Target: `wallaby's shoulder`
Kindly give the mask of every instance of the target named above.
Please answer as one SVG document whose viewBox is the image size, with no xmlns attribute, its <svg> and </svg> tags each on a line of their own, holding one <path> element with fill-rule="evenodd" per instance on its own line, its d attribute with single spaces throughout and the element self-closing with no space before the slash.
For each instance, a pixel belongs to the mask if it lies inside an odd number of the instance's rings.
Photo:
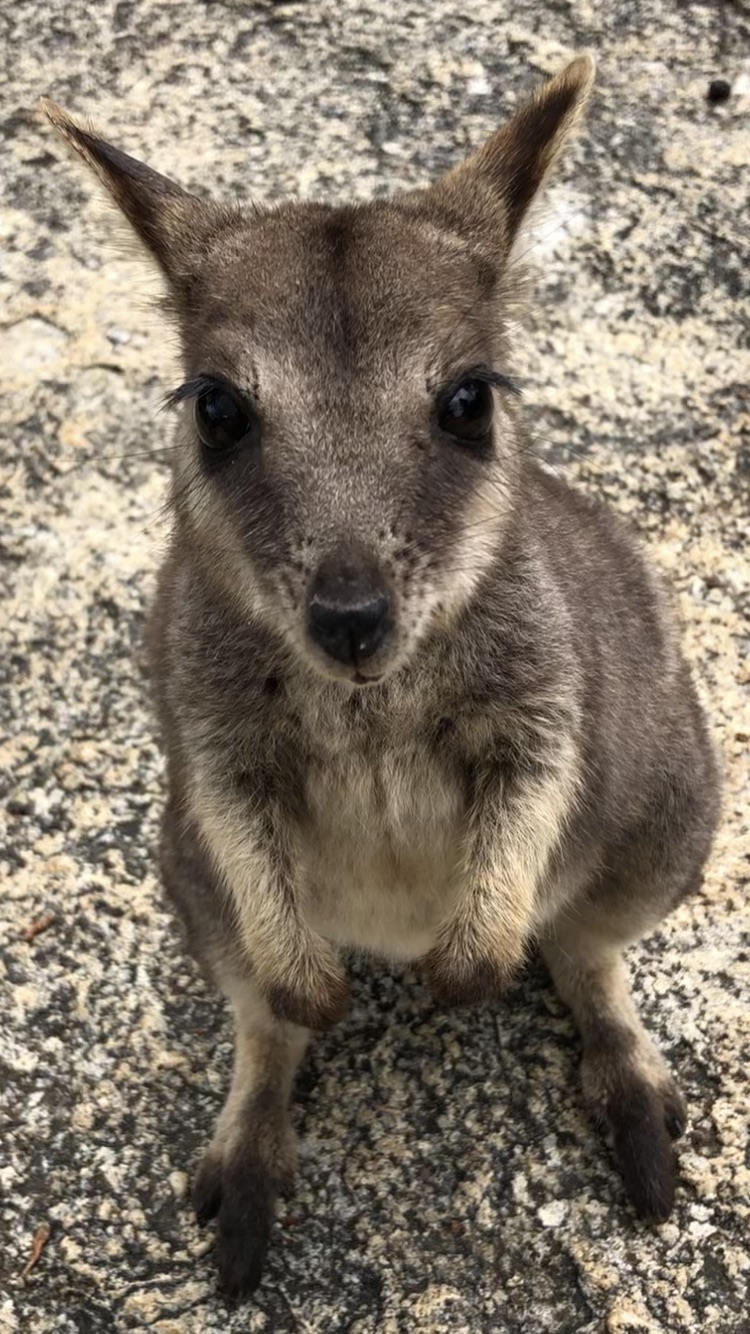
<svg viewBox="0 0 750 1334">
<path fill-rule="evenodd" d="M 544 554 L 544 558 L 570 603 L 593 615 L 592 628 L 595 632 L 597 615 L 628 614 L 631 630 L 655 613 L 666 627 L 675 617 L 664 585 L 645 543 L 633 525 L 600 497 L 572 484 L 547 468 L 533 463 L 528 470 L 521 509 L 523 534 L 521 540 Z"/>
<path fill-rule="evenodd" d="M 631 552 L 640 564 L 644 561 L 643 549 L 634 529 L 608 502 L 536 460 L 531 459 L 525 471 L 522 498 L 519 506 L 528 522 L 528 531 L 536 533 L 548 549 L 554 550 L 555 546 L 567 546 L 572 540 L 599 549 L 603 555 L 611 550 Z"/>
</svg>

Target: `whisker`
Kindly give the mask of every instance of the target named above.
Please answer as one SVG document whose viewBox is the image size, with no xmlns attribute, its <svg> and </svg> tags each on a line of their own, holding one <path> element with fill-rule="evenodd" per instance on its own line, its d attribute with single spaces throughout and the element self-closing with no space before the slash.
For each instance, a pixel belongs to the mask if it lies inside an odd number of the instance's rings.
<svg viewBox="0 0 750 1334">
<path fill-rule="evenodd" d="M 125 461 L 132 459 L 152 457 L 173 453 L 177 446 L 164 446 L 142 451 L 130 451 L 126 453 L 117 455 L 107 455 L 93 454 L 89 457 L 71 465 L 62 471 L 65 477 L 86 467 L 93 467 L 102 462 Z"/>
<path fill-rule="evenodd" d="M 171 513 L 175 512 L 180 502 L 197 483 L 205 490 L 206 486 L 206 479 L 198 463 L 188 472 L 181 486 L 177 487 L 171 486 L 159 512 L 162 518 L 167 519 Z"/>
</svg>

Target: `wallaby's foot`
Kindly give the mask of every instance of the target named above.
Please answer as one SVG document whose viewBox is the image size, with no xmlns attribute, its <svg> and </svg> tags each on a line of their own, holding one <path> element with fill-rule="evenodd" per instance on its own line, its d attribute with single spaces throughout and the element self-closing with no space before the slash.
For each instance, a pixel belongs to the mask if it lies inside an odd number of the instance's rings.
<svg viewBox="0 0 750 1334">
<path fill-rule="evenodd" d="M 248 1145 L 237 1147 L 224 1157 L 212 1147 L 205 1154 L 197 1170 L 192 1195 L 196 1215 L 201 1225 L 217 1218 L 216 1258 L 221 1288 L 228 1297 L 235 1299 L 250 1295 L 260 1282 L 274 1221 L 276 1200 L 280 1190 L 292 1181 L 291 1171 L 283 1177 L 274 1176 Z"/>
<path fill-rule="evenodd" d="M 638 1048 L 630 1054 L 623 1050 L 617 1034 L 613 1032 L 610 1050 L 587 1050 L 583 1058 L 582 1075 L 585 1096 L 596 1123 L 610 1138 L 616 1162 L 631 1200 L 639 1216 L 647 1222 L 662 1223 L 668 1219 L 674 1204 L 676 1177 L 676 1156 L 672 1142 L 684 1133 L 687 1117 L 684 1099 L 655 1049 L 649 1045 L 649 1062 L 641 1068 Z"/>
<path fill-rule="evenodd" d="M 198 1166 L 191 1193 L 199 1224 L 217 1219 L 217 1259 L 221 1286 L 228 1297 L 239 1298 L 250 1294 L 259 1283 L 273 1227 L 278 1192 L 292 1184 L 296 1165 L 296 1142 L 288 1111 L 292 1080 L 308 1039 L 307 1031 L 276 1019 L 253 979 L 225 975 L 220 982 L 232 1002 L 236 1023 L 235 1063 L 231 1088 L 217 1123 L 213 1140 Z"/>
<path fill-rule="evenodd" d="M 587 937 L 584 929 L 561 928 L 555 941 L 545 941 L 541 946 L 558 991 L 576 1016 L 583 1041 L 582 1080 L 585 1098 L 596 1123 L 608 1134 L 627 1192 L 640 1218 L 658 1224 L 668 1219 L 675 1201 L 676 1159 L 673 1143 L 686 1129 L 686 1105 L 661 1053 L 645 1031 L 633 1004 L 624 963 L 617 948 Z"/>
</svg>

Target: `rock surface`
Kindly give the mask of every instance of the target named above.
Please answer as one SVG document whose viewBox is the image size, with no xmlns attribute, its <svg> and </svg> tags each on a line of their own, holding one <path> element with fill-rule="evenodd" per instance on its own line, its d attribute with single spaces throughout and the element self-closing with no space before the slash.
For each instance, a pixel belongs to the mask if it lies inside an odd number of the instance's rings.
<svg viewBox="0 0 750 1334">
<path fill-rule="evenodd" d="M 748 1330 L 750 1216 L 747 1122 L 750 1047 L 748 873 L 748 484 L 750 480 L 750 306 L 748 296 L 749 23 L 741 5 L 617 0 L 475 0 L 194 3 L 18 0 L 3 7 L 0 323 L 2 470 L 2 731 L 3 817 L 0 1330 L 31 1334 L 155 1329 L 158 1333 L 504 1331 L 508 1334 Z M 117 250 L 113 219 L 33 110 L 42 92 L 97 122 L 124 147 L 190 186 L 257 197 L 366 195 L 426 180 L 488 134 L 531 83 L 583 47 L 600 53 L 599 87 L 589 124 L 550 191 L 550 214 L 537 239 L 539 307 L 531 325 L 525 386 L 541 453 L 633 519 L 679 591 L 687 644 L 726 759 L 726 818 L 703 890 L 631 954 L 640 1007 L 679 1075 L 691 1106 L 677 1210 L 671 1223 L 652 1231 L 634 1221 L 603 1145 L 586 1121 L 576 1081 L 578 1047 L 572 1024 L 540 970 L 532 968 L 502 1006 L 442 1014 L 414 974 L 359 967 L 352 1018 L 316 1044 L 302 1071 L 294 1111 L 303 1142 L 298 1188 L 282 1208 L 266 1276 L 254 1302 L 231 1313 L 215 1294 L 209 1240 L 190 1215 L 186 1175 L 210 1132 L 230 1071 L 230 1034 L 222 1009 L 185 957 L 158 893 L 152 851 L 163 783 L 139 656 L 144 612 L 160 547 L 168 433 L 156 407 L 175 375 L 172 349 L 148 304 L 152 281 Z M 41 1224 L 54 1230 L 35 1270 L 20 1278 Z M 728 102 L 710 105 L 708 83 L 721 76 L 733 83 Z M 23 932 L 52 913 L 55 918 L 30 941 Z"/>
</svg>

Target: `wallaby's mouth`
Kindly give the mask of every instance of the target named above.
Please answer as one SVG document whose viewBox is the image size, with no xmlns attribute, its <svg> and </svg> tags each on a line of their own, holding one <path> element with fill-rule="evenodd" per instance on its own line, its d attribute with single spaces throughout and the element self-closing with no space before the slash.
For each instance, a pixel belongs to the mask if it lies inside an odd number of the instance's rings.
<svg viewBox="0 0 750 1334">
<path fill-rule="evenodd" d="M 352 678 L 351 678 L 356 685 L 374 685 L 378 683 L 382 680 L 383 674 L 371 675 L 366 675 L 358 671 L 357 670 Z"/>
<path fill-rule="evenodd" d="M 382 683 L 390 673 L 392 660 L 395 666 L 396 659 L 390 660 L 381 670 L 365 672 L 361 670 L 355 665 L 348 667 L 322 659 L 320 654 L 315 653 L 306 655 L 318 673 L 326 679 L 332 682 L 337 682 L 343 686 L 352 686 L 358 689 L 371 688 Z"/>
<path fill-rule="evenodd" d="M 388 651 L 378 654 L 378 663 L 362 665 L 352 657 L 345 661 L 320 652 L 315 646 L 309 644 L 305 656 L 318 672 L 329 680 L 362 688 L 375 686 L 383 681 L 397 661 L 398 655 Z"/>
<path fill-rule="evenodd" d="M 355 687 L 360 689 L 379 685 L 401 661 L 398 654 L 379 655 L 378 665 L 363 669 L 355 662 L 342 662 L 333 660 L 330 656 L 324 655 L 308 644 L 304 655 L 308 663 L 319 674 L 329 681 Z"/>
</svg>

